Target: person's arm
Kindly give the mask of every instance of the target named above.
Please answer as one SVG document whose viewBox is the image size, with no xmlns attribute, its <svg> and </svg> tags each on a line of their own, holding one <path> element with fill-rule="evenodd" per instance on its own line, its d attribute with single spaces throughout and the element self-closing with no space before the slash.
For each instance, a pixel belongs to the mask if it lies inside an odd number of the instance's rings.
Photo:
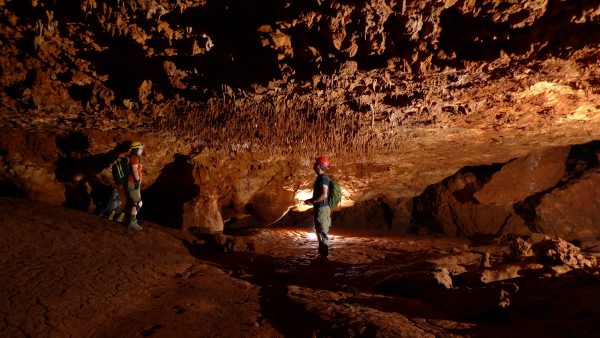
<svg viewBox="0 0 600 338">
<path fill-rule="evenodd" d="M 140 179 L 138 171 L 138 166 L 140 166 L 136 163 L 134 164 L 132 164 L 131 169 L 132 167 L 132 172 L 134 180 L 134 186 L 136 189 L 138 188 L 140 183 Z"/>
<path fill-rule="evenodd" d="M 328 185 L 323 184 L 322 187 L 322 194 L 319 196 L 315 198 L 313 198 L 313 203 L 317 203 L 326 200 L 328 196 Z"/>
<path fill-rule="evenodd" d="M 134 180 L 138 182 L 140 181 L 140 179 L 138 171 L 138 164 L 132 164 L 132 168 Z"/>
</svg>

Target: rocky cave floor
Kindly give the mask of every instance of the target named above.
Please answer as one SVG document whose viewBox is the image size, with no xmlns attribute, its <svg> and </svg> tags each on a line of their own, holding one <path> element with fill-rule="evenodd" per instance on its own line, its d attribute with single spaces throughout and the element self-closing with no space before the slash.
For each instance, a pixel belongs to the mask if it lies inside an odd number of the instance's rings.
<svg viewBox="0 0 600 338">
<path fill-rule="evenodd" d="M 240 234 L 211 236 L 166 228 L 143 221 L 144 230 L 138 232 L 127 230 L 121 225 L 90 214 L 13 198 L 1 198 L 0 202 L 1 246 L 0 337 L 75 337 L 91 336 L 112 337 L 248 336 L 275 337 L 379 336 L 384 337 L 448 337 L 461 336 L 484 337 L 526 336 L 547 337 L 600 337 L 600 273 L 593 250 L 584 252 L 567 242 L 532 236 L 525 241 L 512 238 L 456 238 L 428 235 L 385 235 L 385 231 L 344 231 L 344 224 L 335 224 L 331 234 L 331 260 L 327 264 L 315 261 L 317 243 L 310 228 L 273 227 Z"/>
</svg>

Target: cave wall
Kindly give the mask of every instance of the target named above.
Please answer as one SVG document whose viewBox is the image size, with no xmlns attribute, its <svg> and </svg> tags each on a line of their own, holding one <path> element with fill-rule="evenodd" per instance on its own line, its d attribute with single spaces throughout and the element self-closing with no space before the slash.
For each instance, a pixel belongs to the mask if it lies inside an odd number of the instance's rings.
<svg viewBox="0 0 600 338">
<path fill-rule="evenodd" d="M 239 219 L 246 219 L 246 226 L 265 226 L 273 223 L 294 205 L 294 193 L 311 173 L 309 166 L 303 175 L 297 173 L 298 169 L 307 166 L 308 160 L 301 161 L 293 158 L 267 161 L 247 154 L 234 158 L 228 157 L 224 158 L 210 153 L 193 153 L 187 144 L 150 135 L 123 134 L 88 130 L 59 133 L 45 133 L 6 129 L 0 135 L 0 180 L 3 184 L 1 194 L 22 197 L 54 205 L 59 205 L 87 212 L 98 212 L 97 208 L 107 199 L 114 185 L 109 166 L 128 152 L 130 143 L 135 140 L 143 140 L 146 148 L 142 162 L 144 175 L 142 190 L 144 207 L 140 212 L 140 219 L 175 228 L 198 228 L 205 231 L 222 231 L 226 221 L 233 223 Z M 125 201 L 125 194 L 121 191 L 121 201 Z"/>
<path fill-rule="evenodd" d="M 600 143 L 595 141 L 590 143 L 568 147 L 552 148 L 504 163 L 486 166 L 468 167 L 462 169 L 454 175 L 437 184 L 429 186 L 421 195 L 415 197 L 412 218 L 414 229 L 427 228 L 433 231 L 455 236 L 518 234 L 530 234 L 534 232 L 540 232 L 571 240 L 582 240 L 597 239 L 600 234 L 600 205 L 598 180 L 599 176 Z"/>
<path fill-rule="evenodd" d="M 562 186 L 566 173 L 578 172 L 562 156 L 568 147 L 600 139 L 600 5 L 594 1 L 569 2 L 557 0 L 515 1 L 397 1 L 377 0 L 335 1 L 250 1 L 190 0 L 164 3 L 152 0 L 106 1 L 81 0 L 76 5 L 52 1 L 0 1 L 0 192 L 91 212 L 111 183 L 107 168 L 127 147 L 127 141 L 142 140 L 146 146 L 144 197 L 147 203 L 139 216 L 167 226 L 219 231 L 227 227 L 265 226 L 277 221 L 295 202 L 293 192 L 312 185 L 311 157 L 328 153 L 335 163 L 330 173 L 339 180 L 356 207 L 338 213 L 341 220 L 356 221 L 358 227 L 381 229 L 389 226 L 389 208 L 395 216 L 392 229 L 406 229 L 410 215 L 406 201 L 426 190 L 417 201 L 439 200 L 447 205 L 431 202 L 415 203 L 413 216 L 433 230 L 455 235 L 531 231 L 574 232 L 571 219 L 594 224 L 595 209 L 562 208 L 562 217 L 553 206 L 577 191 L 589 195 L 598 188 L 592 171 L 583 173 Z M 484 163 L 499 163 L 491 166 L 464 170 L 436 188 L 425 188 L 464 168 Z M 549 155 L 545 150 L 553 146 L 564 150 Z"/>
<path fill-rule="evenodd" d="M 403 184 L 404 174 L 390 169 L 390 165 L 359 165 L 353 162 L 337 163 L 329 174 L 340 182 L 352 204 L 334 212 L 334 222 L 342 229 L 390 233 L 400 233 L 423 229 L 455 236 L 546 233 L 572 240 L 594 239 L 600 236 L 599 166 L 600 156 L 600 143 L 596 141 L 585 144 L 548 148 L 503 163 L 466 167 L 438 183 L 419 190 Z M 249 154 L 221 157 L 209 152 L 193 153 L 188 144 L 145 135 L 144 181 L 142 193 L 145 204 L 139 218 L 165 226 L 211 232 L 276 224 L 308 226 L 312 223 L 310 213 L 289 212 L 299 201 L 295 200 L 295 191 L 311 189 L 314 178 L 310 158 L 262 158 Z M 22 197 L 88 212 L 97 212 L 97 207 L 110 192 L 112 185 L 110 165 L 128 150 L 129 141 L 139 139 L 139 135 L 129 134 L 113 135 L 91 130 L 60 134 L 24 132 L 7 129 L 0 138 L 1 160 L 0 181 L 4 182 L 2 194 Z M 420 181 L 422 186 L 432 178 Z"/>
</svg>

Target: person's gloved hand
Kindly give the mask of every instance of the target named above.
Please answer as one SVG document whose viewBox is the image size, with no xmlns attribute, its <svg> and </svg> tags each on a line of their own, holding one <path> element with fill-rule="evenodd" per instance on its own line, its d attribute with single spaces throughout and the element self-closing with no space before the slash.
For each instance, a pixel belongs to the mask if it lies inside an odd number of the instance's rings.
<svg viewBox="0 0 600 338">
<path fill-rule="evenodd" d="M 140 182 L 138 181 L 134 181 L 134 188 L 135 190 L 139 189 L 140 185 Z"/>
</svg>

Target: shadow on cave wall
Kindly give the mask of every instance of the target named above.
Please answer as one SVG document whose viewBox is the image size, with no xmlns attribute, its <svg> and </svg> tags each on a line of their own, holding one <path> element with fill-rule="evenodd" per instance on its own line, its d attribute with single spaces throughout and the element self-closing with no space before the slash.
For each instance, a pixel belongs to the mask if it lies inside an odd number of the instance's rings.
<svg viewBox="0 0 600 338">
<path fill-rule="evenodd" d="M 108 200 L 112 187 L 99 181 L 96 176 L 104 169 L 109 167 L 120 155 L 128 151 L 131 142 L 124 142 L 118 145 L 113 149 L 105 153 L 99 154 L 89 154 L 89 140 L 88 136 L 80 132 L 75 132 L 64 136 L 58 135 L 55 140 L 56 146 L 60 149 L 61 153 L 56 163 L 55 172 L 55 176 L 56 180 L 65 184 L 65 200 L 62 205 L 68 208 L 84 211 L 88 211 L 92 202 L 97 210 Z M 92 190 L 88 193 L 87 183 L 91 186 Z"/>
<path fill-rule="evenodd" d="M 24 198 L 28 198 L 27 193 L 16 185 L 13 181 L 6 179 L 3 180 L 0 180 L 0 197 L 11 197 Z"/>
<path fill-rule="evenodd" d="M 165 166 L 158 177 L 151 186 L 142 191 L 143 206 L 140 210 L 139 215 L 139 219 L 149 221 L 163 226 L 175 228 L 181 228 L 183 223 L 183 207 L 184 203 L 190 201 L 199 195 L 200 187 L 195 184 L 193 173 L 194 166 L 189 163 L 187 156 L 176 154 L 173 161 Z"/>
<path fill-rule="evenodd" d="M 452 175 L 437 183 L 429 185 L 420 195 L 414 197 L 413 201 L 410 224 L 410 231 L 417 233 L 421 228 L 426 228 L 438 233 L 445 233 L 437 217 L 438 209 L 443 208 L 440 204 L 439 197 L 441 190 L 448 189 L 455 180 L 461 179 L 462 176 L 472 174 L 475 180 L 471 182 L 467 182 L 462 189 L 458 190 L 452 192 L 452 196 L 461 204 L 470 203 L 479 205 L 479 201 L 475 198 L 474 194 L 482 188 L 492 177 L 497 172 L 507 163 L 495 163 L 495 164 L 475 166 L 468 166 L 464 167 Z"/>
<path fill-rule="evenodd" d="M 27 192 L 20 187 L 17 183 L 10 179 L 5 177 L 5 178 L 0 179 L 0 197 L 12 197 L 23 198 L 27 199 L 28 197 Z M 7 156 L 7 151 L 3 149 L 0 149 L 0 161 Z M 2 165 L 2 162 L 0 162 L 0 165 Z"/>
</svg>

